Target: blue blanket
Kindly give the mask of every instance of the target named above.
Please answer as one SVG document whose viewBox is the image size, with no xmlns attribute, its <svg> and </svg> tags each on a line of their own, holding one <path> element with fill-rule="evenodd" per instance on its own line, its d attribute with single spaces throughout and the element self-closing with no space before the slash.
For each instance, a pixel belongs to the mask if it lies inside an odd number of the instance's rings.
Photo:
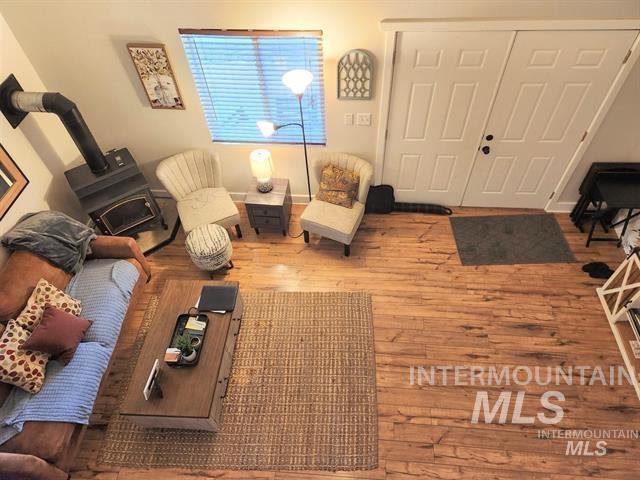
<svg viewBox="0 0 640 480">
<path fill-rule="evenodd" d="M 66 367 L 54 360 L 48 363 L 46 377 L 42 390 L 35 396 L 19 388 L 13 388 L 6 401 L 0 409 L 1 426 L 0 431 L 0 445 L 22 431 L 25 421 L 54 421 L 87 424 L 89 419 L 102 377 L 106 370 L 111 354 L 111 350 L 95 342 L 89 342 L 80 344 L 70 363 Z"/>
<path fill-rule="evenodd" d="M 67 289 L 68 294 L 82 302 L 82 317 L 94 321 L 82 340 L 86 342 L 98 342 L 107 347 L 113 348 L 118 339 L 122 322 L 126 314 L 129 305 L 129 301 L 139 276 L 138 270 L 130 263 L 123 260 L 100 259 L 87 262 L 81 272 L 72 279 Z"/>
<path fill-rule="evenodd" d="M 60 212 L 52 211 L 43 211 L 24 215 L 13 228 L 2 237 L 2 244 L 12 250 L 28 250 L 44 257 L 67 272 L 76 273 L 80 270 L 87 254 L 90 250 L 89 243 L 97 237 L 93 230 L 80 222 Z"/>
<path fill-rule="evenodd" d="M 106 370 L 128 308 L 130 298 L 139 275 L 135 267 L 126 261 L 102 259 L 86 262 L 83 270 L 73 278 L 67 289 L 67 293 L 83 302 L 81 316 L 94 321 L 70 363 L 65 366 L 55 361 L 50 361 L 47 367 L 44 386 L 38 394 L 32 395 L 21 389 L 14 388 L 0 409 L 0 445 L 20 432 L 27 421 L 52 421 L 87 424 L 95 401 L 102 378 Z"/>
</svg>

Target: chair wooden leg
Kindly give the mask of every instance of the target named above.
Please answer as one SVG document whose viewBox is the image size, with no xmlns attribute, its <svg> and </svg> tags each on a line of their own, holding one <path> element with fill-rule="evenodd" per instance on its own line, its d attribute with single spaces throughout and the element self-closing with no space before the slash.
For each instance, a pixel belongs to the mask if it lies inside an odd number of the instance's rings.
<svg viewBox="0 0 640 480">
<path fill-rule="evenodd" d="M 238 238 L 242 238 L 242 234 L 241 229 L 239 224 L 238 223 L 235 227 L 236 233 Z"/>
<path fill-rule="evenodd" d="M 350 245 L 344 245 L 344 255 L 345 257 L 349 257 L 350 255 Z"/>
<path fill-rule="evenodd" d="M 304 241 L 305 243 L 309 243 L 309 232 L 307 231 L 303 231 L 304 237 Z"/>
<path fill-rule="evenodd" d="M 234 268 L 234 264 L 233 264 L 232 260 L 229 260 L 228 264 L 227 269 L 232 269 Z"/>
</svg>

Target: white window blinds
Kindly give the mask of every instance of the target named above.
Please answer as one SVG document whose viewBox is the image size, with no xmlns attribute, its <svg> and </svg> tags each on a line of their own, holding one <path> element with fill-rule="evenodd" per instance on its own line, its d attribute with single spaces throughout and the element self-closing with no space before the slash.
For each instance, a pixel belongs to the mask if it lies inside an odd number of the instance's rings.
<svg viewBox="0 0 640 480">
<path fill-rule="evenodd" d="M 284 127 L 269 138 L 263 138 L 255 123 L 264 119 L 279 124 L 300 122 L 298 99 L 282 82 L 282 75 L 291 69 L 307 69 L 313 74 L 313 80 L 302 98 L 302 103 L 307 144 L 325 144 L 324 94 L 321 32 L 249 32 L 181 29 L 180 33 L 212 138 L 215 142 L 280 143 L 302 143 L 302 130 L 296 126 Z"/>
</svg>

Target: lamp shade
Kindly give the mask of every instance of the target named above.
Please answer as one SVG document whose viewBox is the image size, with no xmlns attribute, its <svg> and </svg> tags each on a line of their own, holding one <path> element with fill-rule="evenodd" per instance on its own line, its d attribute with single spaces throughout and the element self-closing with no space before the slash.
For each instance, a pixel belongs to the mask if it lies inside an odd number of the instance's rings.
<svg viewBox="0 0 640 480">
<path fill-rule="evenodd" d="M 313 75 L 310 71 L 302 69 L 295 69 L 287 72 L 283 75 L 282 80 L 283 84 L 289 88 L 295 95 L 302 95 L 313 79 Z"/>
<path fill-rule="evenodd" d="M 264 137 L 268 137 L 272 136 L 275 131 L 275 126 L 273 122 L 262 120 L 264 121 L 259 121 L 258 120 L 257 125 L 261 133 Z"/>
<path fill-rule="evenodd" d="M 257 178 L 258 182 L 267 182 L 270 180 L 273 173 L 273 165 L 271 155 L 268 149 L 255 149 L 250 154 L 250 158 L 252 174 Z"/>
</svg>

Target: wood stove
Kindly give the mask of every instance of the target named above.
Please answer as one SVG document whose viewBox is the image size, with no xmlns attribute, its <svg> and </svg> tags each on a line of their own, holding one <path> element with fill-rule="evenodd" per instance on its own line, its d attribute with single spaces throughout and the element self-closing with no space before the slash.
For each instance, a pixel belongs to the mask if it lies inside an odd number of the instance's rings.
<svg viewBox="0 0 640 480">
<path fill-rule="evenodd" d="M 78 198 L 82 206 L 103 234 L 110 235 L 134 235 L 138 232 L 148 229 L 157 224 L 161 224 L 167 228 L 157 203 L 152 195 L 147 182 L 127 148 L 123 148 L 106 152 L 105 157 L 109 168 L 102 174 L 95 175 L 87 165 L 81 165 L 65 172 L 67 181 Z"/>
<path fill-rule="evenodd" d="M 14 75 L 11 75 L 0 84 L 0 109 L 13 128 L 17 127 L 30 112 L 48 112 L 57 114 L 87 163 L 64 172 L 72 189 L 77 196 L 83 208 L 104 235 L 133 235 L 159 224 L 168 229 L 157 203 L 152 195 L 147 182 L 127 148 L 115 149 L 103 154 L 88 127 L 75 103 L 59 93 L 39 92 L 24 92 Z"/>
</svg>

